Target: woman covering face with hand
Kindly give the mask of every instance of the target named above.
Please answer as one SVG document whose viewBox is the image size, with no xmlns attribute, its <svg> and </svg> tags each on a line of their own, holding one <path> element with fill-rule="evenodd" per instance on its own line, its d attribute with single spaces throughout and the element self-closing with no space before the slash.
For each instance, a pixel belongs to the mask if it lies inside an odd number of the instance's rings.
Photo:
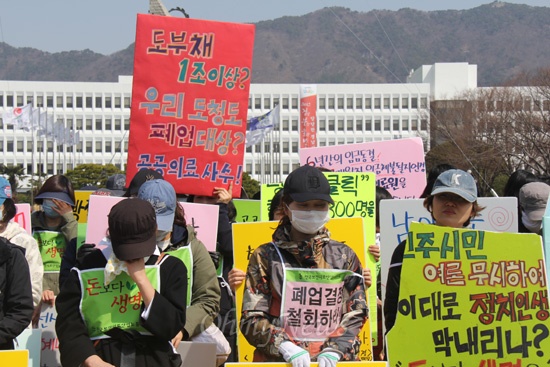
<svg viewBox="0 0 550 367">
<path fill-rule="evenodd" d="M 316 167 L 304 166 L 293 171 L 285 181 L 281 207 L 284 215 L 274 233 L 272 242 L 259 246 L 251 256 L 247 270 L 246 284 L 243 302 L 243 313 L 240 327 L 249 343 L 255 347 L 254 362 L 290 362 L 294 367 L 309 366 L 311 361 L 317 361 L 321 367 L 334 366 L 341 360 L 351 361 L 358 360 L 359 341 L 358 335 L 368 315 L 361 264 L 353 250 L 346 245 L 331 239 L 325 225 L 329 218 L 329 205 L 333 203 L 328 180 Z M 311 315 L 318 315 L 317 323 L 311 322 Z"/>
</svg>

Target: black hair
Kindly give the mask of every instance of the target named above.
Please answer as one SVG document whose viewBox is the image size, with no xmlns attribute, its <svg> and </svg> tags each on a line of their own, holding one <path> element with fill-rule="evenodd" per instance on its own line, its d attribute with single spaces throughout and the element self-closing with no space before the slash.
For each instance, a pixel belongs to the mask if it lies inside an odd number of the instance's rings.
<svg viewBox="0 0 550 367">
<path fill-rule="evenodd" d="M 511 174 L 504 188 L 503 196 L 508 197 L 515 197 L 519 199 L 519 194 L 521 187 L 528 183 L 534 182 L 538 182 L 539 180 L 534 174 L 528 171 L 522 169 L 518 169 Z"/>
<path fill-rule="evenodd" d="M 380 219 L 379 213 L 380 201 L 384 199 L 393 199 L 393 197 L 389 191 L 382 187 L 378 186 L 376 186 L 376 200 L 375 198 L 376 204 L 376 216 L 375 214 L 376 227 L 379 228 L 380 226 Z"/>
<path fill-rule="evenodd" d="M 431 193 L 434 184 L 440 174 L 448 170 L 455 169 L 457 168 L 452 165 L 446 163 L 442 163 L 434 167 L 429 171 L 427 179 L 427 184 L 419 198 L 424 198 L 428 197 Z"/>
<path fill-rule="evenodd" d="M 62 175 L 54 175 L 46 180 L 38 192 L 36 196 L 46 192 L 61 192 L 66 193 L 73 202 L 76 203 L 73 186 L 70 180 L 66 176 Z M 44 199 L 34 199 L 35 203 L 42 205 Z"/>
<path fill-rule="evenodd" d="M 10 198 L 6 198 L 3 204 L 4 208 L 2 212 L 2 217 L 0 221 L 1 222 L 6 224 L 15 217 L 17 210 L 14 200 Z"/>
<path fill-rule="evenodd" d="M 280 209 L 281 200 L 283 195 L 283 189 L 281 188 L 280 190 L 275 193 L 271 201 L 271 203 L 269 209 L 268 217 L 270 221 L 274 220 L 274 216 L 276 212 Z"/>
</svg>

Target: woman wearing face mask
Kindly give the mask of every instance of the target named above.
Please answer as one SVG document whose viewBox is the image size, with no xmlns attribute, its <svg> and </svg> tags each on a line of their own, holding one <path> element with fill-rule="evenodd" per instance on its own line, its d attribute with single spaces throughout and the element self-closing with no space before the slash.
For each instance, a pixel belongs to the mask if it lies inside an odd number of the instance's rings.
<svg viewBox="0 0 550 367">
<path fill-rule="evenodd" d="M 474 178 L 467 172 L 457 169 L 451 169 L 440 174 L 437 178 L 433 186 L 431 193 L 425 198 L 424 203 L 425 208 L 431 213 L 435 225 L 456 228 L 461 228 L 466 227 L 470 224 L 470 220 L 478 215 L 483 208 L 477 202 L 477 188 Z M 386 295 L 384 303 L 384 316 L 386 332 L 392 328 L 396 321 L 399 298 L 399 292 L 401 280 L 401 271 L 406 242 L 402 241 L 394 251 L 391 261 L 386 286 Z"/>
<path fill-rule="evenodd" d="M 302 166 L 292 172 L 286 179 L 281 204 L 284 215 L 274 233 L 272 242 L 259 246 L 251 256 L 247 270 L 246 285 L 244 293 L 242 319 L 240 328 L 250 344 L 256 347 L 253 362 L 289 362 L 294 367 L 308 367 L 311 361 L 317 361 L 320 367 L 335 366 L 338 361 L 357 361 L 360 342 L 358 335 L 368 316 L 361 264 L 353 250 L 346 245 L 331 239 L 325 225 L 329 218 L 328 208 L 333 201 L 330 195 L 330 186 L 324 175 L 316 167 Z"/>
<path fill-rule="evenodd" d="M 73 208 L 75 201 L 74 191 L 71 181 L 64 175 L 55 175 L 46 180 L 35 198 L 35 203 L 41 205 L 41 210 L 32 213 L 31 220 L 33 235 L 38 244 L 44 266 L 44 275 L 42 301 L 53 305 L 54 299 L 59 292 L 59 273 L 61 266 L 61 260 L 66 249 L 72 241 L 72 245 L 76 246 L 78 224 L 73 215 Z"/>
<path fill-rule="evenodd" d="M 148 201 L 156 211 L 157 225 L 156 241 L 160 251 L 165 252 L 183 261 L 187 269 L 188 288 L 186 318 L 185 326 L 172 342 L 177 346 L 181 340 L 190 340 L 213 325 L 213 320 L 219 311 L 220 303 L 220 291 L 217 280 L 215 267 L 206 248 L 202 242 L 196 238 L 196 233 L 192 225 L 186 225 L 183 209 L 177 201 L 175 190 L 169 182 L 161 179 L 156 179 L 144 182 L 138 190 L 137 198 Z"/>
</svg>

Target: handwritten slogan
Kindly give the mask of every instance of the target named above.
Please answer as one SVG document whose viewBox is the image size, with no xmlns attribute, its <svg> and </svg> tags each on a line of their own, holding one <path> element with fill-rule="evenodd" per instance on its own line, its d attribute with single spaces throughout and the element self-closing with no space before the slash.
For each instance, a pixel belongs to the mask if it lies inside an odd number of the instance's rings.
<svg viewBox="0 0 550 367">
<path fill-rule="evenodd" d="M 300 149 L 299 153 L 301 166 L 307 164 L 340 172 L 373 172 L 376 176 L 376 186 L 384 187 L 391 193 L 394 198 L 416 198 L 420 196 L 426 184 L 425 164 L 423 144 L 421 138 L 413 138 L 354 144 L 349 144 L 342 146 L 321 147 Z"/>
<path fill-rule="evenodd" d="M 450 366 L 546 366 L 550 357 L 550 326 L 547 281 L 540 236 L 533 234 L 502 233 L 450 228 L 418 223 L 412 223 L 406 244 L 402 268 L 397 318 L 395 326 L 388 332 L 387 341 L 389 361 L 391 366 L 440 366 L 441 361 Z"/>
<path fill-rule="evenodd" d="M 159 172 L 173 185 L 178 193 L 211 195 L 214 187 L 227 187 L 233 181 L 233 196 L 238 198 L 241 188 L 247 111 L 251 73 L 254 32 L 254 25 L 226 23 L 183 18 L 139 14 L 137 22 L 127 173 L 130 178 L 139 170 L 149 168 Z"/>
</svg>

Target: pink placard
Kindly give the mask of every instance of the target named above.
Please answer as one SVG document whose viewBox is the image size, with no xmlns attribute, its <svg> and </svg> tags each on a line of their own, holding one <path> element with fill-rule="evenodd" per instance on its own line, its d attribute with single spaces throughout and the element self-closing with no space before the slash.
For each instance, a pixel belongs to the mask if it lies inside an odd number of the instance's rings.
<svg viewBox="0 0 550 367">
<path fill-rule="evenodd" d="M 25 203 L 21 204 L 15 204 L 16 208 L 16 215 L 11 221 L 18 223 L 21 227 L 25 229 L 31 236 L 32 232 L 32 229 L 30 211 L 31 209 L 30 204 Z"/>
<path fill-rule="evenodd" d="M 114 205 L 122 200 L 127 200 L 123 197 L 118 197 L 98 195 L 90 195 L 88 211 L 88 219 L 86 235 L 86 243 L 92 243 L 97 245 L 106 235 L 108 227 L 108 215 L 111 209 Z"/>
<path fill-rule="evenodd" d="M 197 204 L 193 203 L 181 202 L 184 209 L 186 222 L 194 227 L 197 232 L 197 236 L 209 251 L 215 251 L 217 239 L 218 215 L 218 205 Z M 113 206 L 126 198 L 95 195 L 91 195 L 90 198 L 88 212 L 88 222 L 86 236 L 86 243 L 93 243 L 97 245 L 107 233 L 108 225 L 108 214 Z"/>
<path fill-rule="evenodd" d="M 219 211 L 219 207 L 216 205 L 200 204 L 195 203 L 181 202 L 184 209 L 186 223 L 193 226 L 197 233 L 197 238 L 204 244 L 208 251 L 215 251 L 216 247 Z"/>
<path fill-rule="evenodd" d="M 426 172 L 423 144 L 421 138 L 410 138 L 384 141 L 311 148 L 299 149 L 300 165 L 308 164 L 314 166 L 322 167 L 339 172 L 374 172 L 376 176 L 376 185 L 386 188 L 394 198 L 419 198 L 426 184 Z"/>
</svg>

